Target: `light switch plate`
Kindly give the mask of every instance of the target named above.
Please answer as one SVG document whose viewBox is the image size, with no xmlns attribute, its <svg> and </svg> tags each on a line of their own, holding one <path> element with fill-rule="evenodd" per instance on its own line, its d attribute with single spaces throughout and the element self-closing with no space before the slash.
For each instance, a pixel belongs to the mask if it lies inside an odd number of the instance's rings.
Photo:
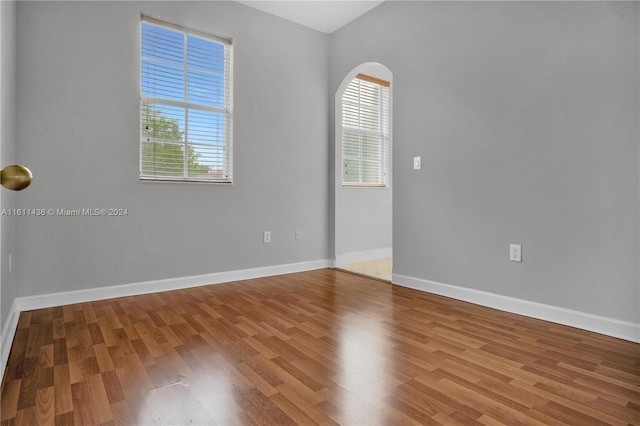
<svg viewBox="0 0 640 426">
<path fill-rule="evenodd" d="M 419 156 L 415 157 L 414 158 L 414 170 L 418 170 L 421 169 L 421 157 Z"/>
</svg>

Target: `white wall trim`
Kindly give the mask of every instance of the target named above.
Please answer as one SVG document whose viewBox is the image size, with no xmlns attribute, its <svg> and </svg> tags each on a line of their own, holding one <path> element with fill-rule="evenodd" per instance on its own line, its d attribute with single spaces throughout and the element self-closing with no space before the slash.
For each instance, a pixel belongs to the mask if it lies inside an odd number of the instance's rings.
<svg viewBox="0 0 640 426">
<path fill-rule="evenodd" d="M 261 267 L 239 270 L 157 280 L 81 290 L 18 298 L 20 312 L 24 311 L 115 298 L 197 287 L 201 286 L 293 273 L 325 268 L 330 266 L 330 260 L 318 260 L 305 262 Z"/>
<path fill-rule="evenodd" d="M 393 273 L 392 283 L 402 286 L 447 297 L 533 318 L 544 320 L 638 343 L 640 343 L 640 324 L 600 316 L 564 308 L 510 297 L 431 281 Z"/>
<path fill-rule="evenodd" d="M 331 267 L 333 262 L 327 259 L 247 269 L 157 280 L 87 289 L 25 297 L 19 297 L 14 300 L 0 337 L 0 381 L 2 380 L 10 351 L 17 327 L 20 312 L 26 311 L 114 298 L 161 292 L 236 281 L 315 270 Z"/>
<path fill-rule="evenodd" d="M 388 258 L 392 258 L 392 247 L 386 247 L 388 248 L 383 248 L 366 250 L 346 253 L 344 254 L 336 255 L 335 263 L 335 267 L 339 267 L 347 264 L 372 260 Z"/>
<path fill-rule="evenodd" d="M 18 302 L 14 299 L 1 332 L 0 339 L 0 383 L 4 375 L 4 372 L 7 364 L 10 351 L 17 328 L 20 312 L 18 306 Z"/>
</svg>

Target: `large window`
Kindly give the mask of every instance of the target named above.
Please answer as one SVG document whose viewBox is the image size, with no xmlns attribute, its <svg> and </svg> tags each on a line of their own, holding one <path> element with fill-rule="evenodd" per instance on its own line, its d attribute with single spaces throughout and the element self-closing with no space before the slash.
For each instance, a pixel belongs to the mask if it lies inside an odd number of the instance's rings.
<svg viewBox="0 0 640 426">
<path fill-rule="evenodd" d="M 205 181 L 230 183 L 232 179 L 232 50 L 231 40 L 187 29 L 143 15 L 141 19 L 141 88 L 140 105 L 141 127 L 140 158 L 140 178 L 147 180 Z"/>
<path fill-rule="evenodd" d="M 342 181 L 344 186 L 376 186 L 387 187 L 389 183 L 389 82 L 363 74 L 358 74 L 350 83 L 343 95 L 342 102 L 342 148 L 343 176 Z"/>
</svg>

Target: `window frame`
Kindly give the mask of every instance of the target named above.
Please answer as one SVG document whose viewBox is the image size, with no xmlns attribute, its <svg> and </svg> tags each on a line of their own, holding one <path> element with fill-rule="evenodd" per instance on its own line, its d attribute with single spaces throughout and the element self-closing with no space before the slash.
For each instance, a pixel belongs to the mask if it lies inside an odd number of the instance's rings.
<svg viewBox="0 0 640 426">
<path fill-rule="evenodd" d="M 140 66 L 139 110 L 140 118 L 139 167 L 139 180 L 144 181 L 160 181 L 223 184 L 233 184 L 233 39 L 190 28 L 142 13 L 140 17 L 140 50 L 139 54 Z M 144 24 L 181 34 L 184 41 L 183 81 L 181 85 L 184 90 L 184 97 L 181 101 L 164 97 L 150 96 L 143 93 L 144 71 L 143 63 L 145 59 L 143 49 Z M 188 98 L 188 73 L 194 69 L 190 68 L 188 60 L 189 55 L 188 51 L 189 37 L 222 45 L 224 54 L 222 59 L 223 73 L 223 85 L 224 91 L 222 108 L 195 102 L 191 102 Z M 222 115 L 222 158 L 222 177 L 206 176 L 189 176 L 189 147 L 201 146 L 206 147 L 212 147 L 216 145 L 189 140 L 189 112 L 210 112 Z M 145 135 L 144 122 L 144 108 L 149 105 L 180 108 L 184 109 L 184 128 L 182 140 L 166 140 Z M 183 146 L 183 157 L 182 176 L 144 174 L 144 167 L 143 148 L 146 142 L 170 143 Z M 213 88 L 216 86 L 212 83 L 206 86 Z"/>
<path fill-rule="evenodd" d="M 341 182 L 343 187 L 366 188 L 390 188 L 390 145 L 391 141 L 390 82 L 382 79 L 361 73 L 357 73 L 349 83 L 342 94 L 341 105 L 341 139 L 342 155 L 341 159 L 342 165 Z M 378 103 L 375 108 L 379 122 L 379 131 L 373 130 L 361 127 L 348 126 L 345 122 L 346 106 L 356 107 L 358 111 L 358 121 L 362 120 L 362 113 L 361 108 L 372 110 L 371 104 L 366 104 L 361 101 L 360 92 L 358 92 L 358 102 L 346 99 L 350 86 L 355 83 L 359 85 L 366 84 L 373 85 L 378 91 Z M 363 155 L 363 137 L 376 138 L 378 143 L 378 160 L 366 160 Z M 374 181 L 363 181 L 363 166 L 365 162 L 373 163 L 378 162 L 378 180 Z M 358 157 L 347 154 L 345 141 L 348 134 L 360 138 L 359 147 Z M 358 166 L 358 182 L 345 182 L 345 170 L 348 161 L 357 162 Z"/>
</svg>

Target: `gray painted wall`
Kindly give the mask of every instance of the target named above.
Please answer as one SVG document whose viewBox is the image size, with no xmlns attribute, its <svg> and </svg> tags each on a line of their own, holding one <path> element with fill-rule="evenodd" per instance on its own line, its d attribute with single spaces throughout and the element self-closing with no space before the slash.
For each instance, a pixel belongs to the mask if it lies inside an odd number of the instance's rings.
<svg viewBox="0 0 640 426">
<path fill-rule="evenodd" d="M 16 5 L 14 1 L 1 1 L 0 44 L 1 63 L 0 78 L 0 139 L 2 143 L 0 155 L 0 167 L 16 162 L 15 154 L 16 138 L 16 93 L 15 89 L 16 73 L 16 39 L 15 35 Z M 15 273 L 9 274 L 9 254 L 15 253 L 15 217 L 2 216 L 0 220 L 1 232 L 2 257 L 0 261 L 1 268 L 0 307 L 0 331 L 4 325 L 12 303 L 16 296 Z M 14 209 L 17 193 L 0 187 L 1 205 L 2 209 Z"/>
<path fill-rule="evenodd" d="M 18 297 L 264 266 L 326 259 L 328 250 L 328 36 L 232 2 L 180 2 L 20 2 L 17 7 L 17 126 L 19 158 L 31 167 L 35 176 L 32 186 L 19 197 L 19 208 L 128 208 L 127 217 L 21 217 L 16 226 Z M 139 144 L 139 21 L 140 11 L 201 30 L 232 37 L 235 45 L 234 118 L 234 186 L 203 184 L 140 182 L 138 178 Z M 272 231 L 272 244 L 262 244 L 262 231 Z M 303 240 L 294 241 L 294 229 L 302 230 Z"/>
<path fill-rule="evenodd" d="M 618 2 L 386 2 L 331 36 L 331 91 L 335 91 L 344 75 L 360 62 L 376 61 L 386 65 L 394 74 L 394 273 L 529 300 L 636 323 L 640 322 L 639 233 L 639 98 L 639 4 Z M 510 263 L 507 256 L 510 242 L 523 244 L 523 263 Z M 422 171 L 412 171 L 412 157 L 422 155 Z"/>
<path fill-rule="evenodd" d="M 337 256 L 356 252 L 380 249 L 392 248 L 392 199 L 391 188 L 365 188 L 343 187 L 339 184 L 336 188 L 336 210 L 335 214 L 336 220 L 335 251 Z"/>
</svg>

